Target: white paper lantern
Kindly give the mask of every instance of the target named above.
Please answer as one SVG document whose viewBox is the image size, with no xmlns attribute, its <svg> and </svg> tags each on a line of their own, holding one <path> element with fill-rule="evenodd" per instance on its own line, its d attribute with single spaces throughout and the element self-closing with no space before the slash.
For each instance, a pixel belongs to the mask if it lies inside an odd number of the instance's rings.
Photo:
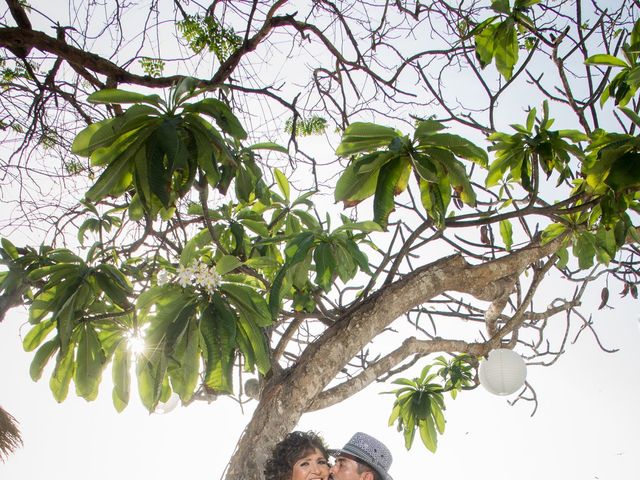
<svg viewBox="0 0 640 480">
<path fill-rule="evenodd" d="M 513 351 L 508 349 L 497 349 L 490 352 L 487 360 L 482 361 L 479 368 L 479 379 L 484 388 L 491 393 L 497 395 L 509 395 L 514 393 L 520 389 L 524 384 L 526 377 L 526 364 L 520 355 Z"/>
<path fill-rule="evenodd" d="M 172 411 L 178 406 L 180 399 L 178 395 L 174 391 L 166 402 L 159 402 L 153 413 L 164 414 L 168 413 Z"/>
</svg>

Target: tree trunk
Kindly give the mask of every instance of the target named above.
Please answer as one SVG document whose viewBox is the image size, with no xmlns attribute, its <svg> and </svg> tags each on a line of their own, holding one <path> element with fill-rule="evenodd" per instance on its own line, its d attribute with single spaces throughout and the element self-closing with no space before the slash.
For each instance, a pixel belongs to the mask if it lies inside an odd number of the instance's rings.
<svg viewBox="0 0 640 480">
<path fill-rule="evenodd" d="M 447 291 L 457 291 L 471 294 L 481 299 L 490 301 L 503 295 L 506 288 L 512 288 L 515 280 L 530 264 L 555 252 L 560 244 L 559 240 L 544 246 L 535 246 L 515 252 L 505 257 L 478 265 L 470 265 L 460 256 L 448 257 L 422 267 L 391 284 L 385 286 L 365 301 L 346 313 L 324 332 L 320 338 L 307 348 L 294 366 L 268 379 L 263 390 L 259 404 L 246 428 L 228 467 L 225 480 L 258 480 L 263 478 L 264 464 L 274 444 L 295 427 L 303 413 L 314 409 L 312 404 L 346 364 L 373 339 L 395 320 L 409 310 Z M 481 344 L 465 344 L 459 341 L 456 346 L 465 347 L 472 355 L 485 355 L 494 345 L 488 342 Z M 360 384 L 351 394 L 355 393 L 367 385 Z M 446 339 L 441 345 L 447 345 Z"/>
</svg>

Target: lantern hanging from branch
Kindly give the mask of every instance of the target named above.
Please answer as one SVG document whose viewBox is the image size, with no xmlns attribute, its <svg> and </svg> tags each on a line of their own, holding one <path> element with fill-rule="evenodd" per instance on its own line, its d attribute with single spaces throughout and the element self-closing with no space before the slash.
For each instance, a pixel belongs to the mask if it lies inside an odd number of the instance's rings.
<svg viewBox="0 0 640 480">
<path fill-rule="evenodd" d="M 507 349 L 497 349 L 490 352 L 487 359 L 481 362 L 479 369 L 479 379 L 484 388 L 491 393 L 497 395 L 509 395 L 514 393 L 520 389 L 524 384 L 526 377 L 526 365 L 522 357 L 514 351 Z"/>
</svg>

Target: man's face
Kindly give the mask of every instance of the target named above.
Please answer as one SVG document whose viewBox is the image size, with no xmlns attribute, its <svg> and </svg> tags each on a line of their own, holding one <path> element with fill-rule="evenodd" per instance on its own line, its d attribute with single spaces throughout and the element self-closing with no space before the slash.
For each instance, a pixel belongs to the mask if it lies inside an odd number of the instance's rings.
<svg viewBox="0 0 640 480">
<path fill-rule="evenodd" d="M 343 456 L 339 456 L 330 470 L 331 475 L 334 480 L 369 480 L 364 477 L 371 476 L 371 472 L 358 473 L 358 463 L 351 458 Z"/>
</svg>

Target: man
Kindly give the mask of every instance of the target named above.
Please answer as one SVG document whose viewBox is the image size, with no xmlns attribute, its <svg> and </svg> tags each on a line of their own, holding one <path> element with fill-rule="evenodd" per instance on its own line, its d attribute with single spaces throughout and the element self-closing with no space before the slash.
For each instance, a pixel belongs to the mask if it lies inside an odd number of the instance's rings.
<svg viewBox="0 0 640 480">
<path fill-rule="evenodd" d="M 392 456 L 388 448 L 381 442 L 375 438 L 367 434 L 357 431 L 342 449 L 338 450 L 330 450 L 330 454 L 336 458 L 335 464 L 330 469 L 331 477 L 335 480 L 393 480 L 388 471 L 392 461 Z"/>
</svg>

